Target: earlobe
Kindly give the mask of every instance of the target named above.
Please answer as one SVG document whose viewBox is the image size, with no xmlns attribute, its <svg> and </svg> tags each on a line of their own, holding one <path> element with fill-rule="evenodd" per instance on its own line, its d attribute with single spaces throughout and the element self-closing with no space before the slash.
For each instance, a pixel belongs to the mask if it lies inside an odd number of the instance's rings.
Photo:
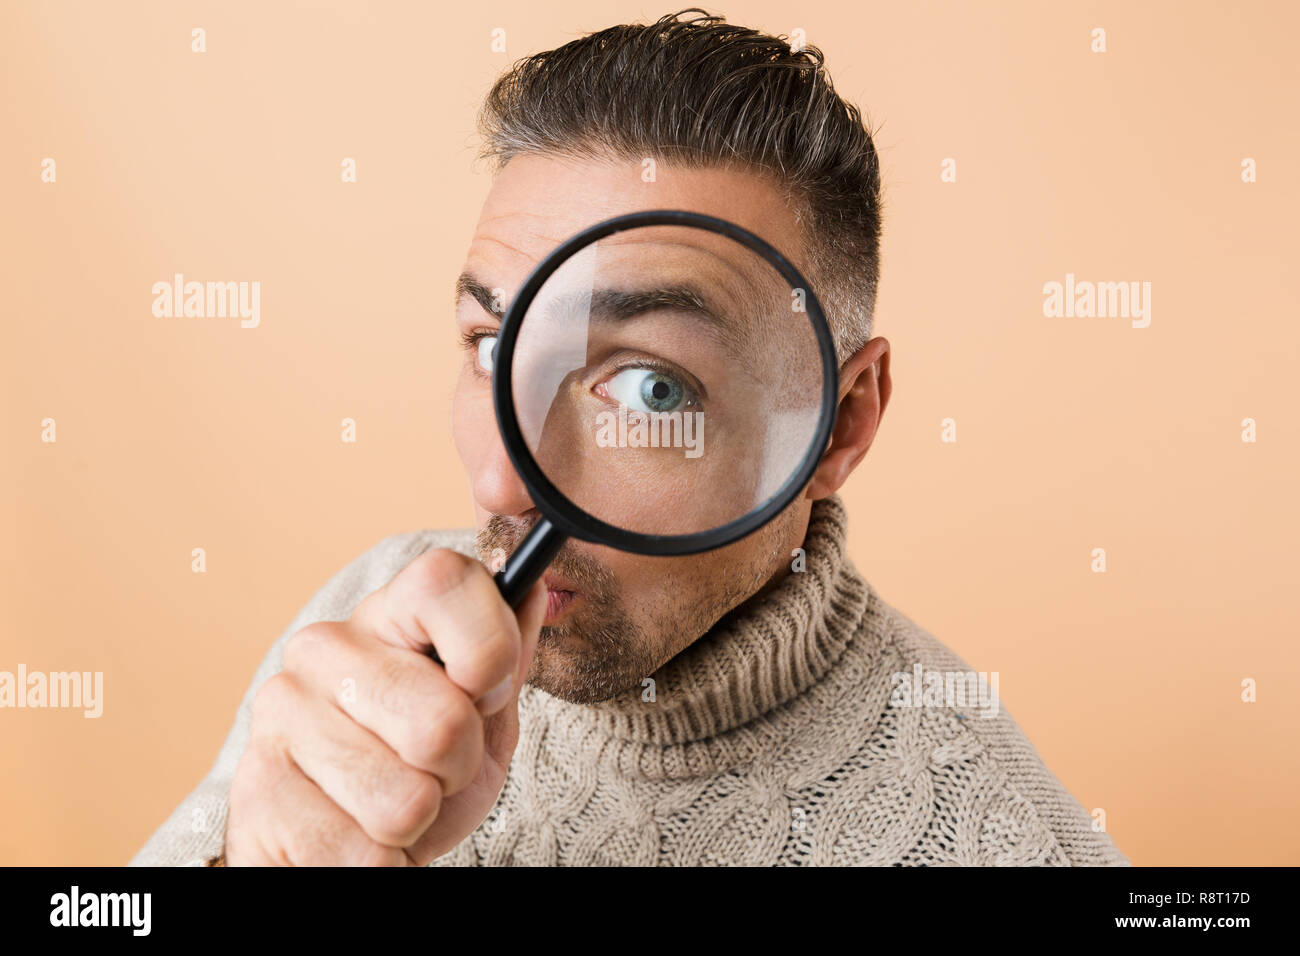
<svg viewBox="0 0 1300 956">
<path fill-rule="evenodd" d="M 892 389 L 889 373 L 889 342 L 879 337 L 870 341 L 850 357 L 841 368 L 840 399 L 836 423 L 831 440 L 819 466 L 809 484 L 807 496 L 814 500 L 827 497 L 839 490 L 867 453 L 873 441 Z"/>
</svg>

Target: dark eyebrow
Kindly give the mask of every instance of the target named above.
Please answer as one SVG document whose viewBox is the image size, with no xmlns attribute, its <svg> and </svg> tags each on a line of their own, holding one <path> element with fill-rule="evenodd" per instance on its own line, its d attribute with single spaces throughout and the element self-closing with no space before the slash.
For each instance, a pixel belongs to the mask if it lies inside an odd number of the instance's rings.
<svg viewBox="0 0 1300 956">
<path fill-rule="evenodd" d="M 619 321 L 633 318 L 644 313 L 667 309 L 693 314 L 719 324 L 723 322 L 722 318 L 709 306 L 699 292 L 691 286 L 680 286 L 639 291 L 629 291 L 605 289 L 593 291 L 591 295 L 591 311 L 594 317 Z"/>
<path fill-rule="evenodd" d="M 474 298 L 485 312 L 500 317 L 500 313 L 494 308 L 494 301 L 496 297 L 488 287 L 469 272 L 462 272 L 457 278 L 455 286 L 455 303 L 458 304 L 463 297 L 468 295 Z"/>
<path fill-rule="evenodd" d="M 724 312 L 714 308 L 696 288 L 687 283 L 644 290 L 597 289 L 590 293 L 588 316 L 591 322 L 617 323 L 659 311 L 672 311 L 702 320 L 699 326 L 700 332 L 717 342 L 737 359 L 752 369 L 754 358 L 752 354 L 753 342 L 745 327 Z"/>
<path fill-rule="evenodd" d="M 662 309 L 671 309 L 691 313 L 718 323 L 722 320 L 695 288 L 683 285 L 674 287 L 641 291 L 597 290 L 590 294 L 590 307 L 593 317 L 607 318 L 615 321 L 633 318 L 644 313 Z M 487 313 L 501 315 L 494 307 L 496 296 L 483 282 L 469 272 L 463 272 L 458 276 L 455 286 L 455 303 L 459 302 L 465 295 L 471 296 Z"/>
</svg>

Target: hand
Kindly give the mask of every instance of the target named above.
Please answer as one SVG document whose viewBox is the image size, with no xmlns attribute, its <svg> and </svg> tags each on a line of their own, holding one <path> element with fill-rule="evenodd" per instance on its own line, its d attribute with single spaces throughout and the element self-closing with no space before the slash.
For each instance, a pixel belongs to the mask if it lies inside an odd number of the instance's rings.
<svg viewBox="0 0 1300 956">
<path fill-rule="evenodd" d="M 498 797 L 519 736 L 517 696 L 528 673 L 547 606 L 546 588 L 539 581 L 516 613 L 505 603 L 485 566 L 450 550 L 433 550 L 420 555 L 384 587 L 367 597 L 347 622 L 313 624 L 292 635 L 285 647 L 283 671 L 265 682 L 253 699 L 251 737 L 232 782 L 225 852 L 228 865 L 424 865 L 456 846 L 482 822 Z M 445 664 L 438 666 L 429 655 L 434 648 Z"/>
</svg>

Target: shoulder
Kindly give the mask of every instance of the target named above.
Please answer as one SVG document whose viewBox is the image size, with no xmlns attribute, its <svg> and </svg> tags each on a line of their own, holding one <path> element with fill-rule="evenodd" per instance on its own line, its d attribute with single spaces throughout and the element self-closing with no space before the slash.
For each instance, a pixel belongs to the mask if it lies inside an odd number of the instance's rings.
<svg viewBox="0 0 1300 956">
<path fill-rule="evenodd" d="M 1124 865 L 1128 863 L 1107 834 L 1093 829 L 1093 818 L 1052 773 L 1000 700 L 997 671 L 975 669 L 928 631 L 897 610 L 881 602 L 879 606 L 887 618 L 892 652 L 886 656 L 898 669 L 879 677 L 891 683 L 891 695 L 884 722 L 925 756 L 935 795 L 936 816 L 942 811 L 955 819 L 971 813 L 980 819 L 965 821 L 981 862 L 1019 864 Z"/>
<path fill-rule="evenodd" d="M 474 531 L 467 529 L 426 529 L 395 534 L 384 538 L 352 560 L 330 578 L 302 610 L 291 631 L 317 621 L 347 619 L 363 598 L 388 583 L 407 565 L 425 551 L 441 548 L 450 549 L 469 556 L 477 556 Z"/>
</svg>

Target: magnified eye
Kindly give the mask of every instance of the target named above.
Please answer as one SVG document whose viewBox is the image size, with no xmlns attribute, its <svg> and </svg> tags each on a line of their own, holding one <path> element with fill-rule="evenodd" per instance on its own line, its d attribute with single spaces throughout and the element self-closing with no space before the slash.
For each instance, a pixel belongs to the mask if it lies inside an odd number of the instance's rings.
<svg viewBox="0 0 1300 956">
<path fill-rule="evenodd" d="M 493 370 L 494 365 L 493 352 L 498 340 L 497 336 L 483 336 L 478 339 L 477 346 L 477 360 L 480 367 L 483 371 L 490 374 Z"/>
<path fill-rule="evenodd" d="M 677 410 L 686 403 L 687 393 L 683 384 L 671 376 L 657 370 L 640 368 L 627 368 L 611 377 L 605 385 L 609 395 L 633 411 L 652 413 L 665 413 Z"/>
</svg>

